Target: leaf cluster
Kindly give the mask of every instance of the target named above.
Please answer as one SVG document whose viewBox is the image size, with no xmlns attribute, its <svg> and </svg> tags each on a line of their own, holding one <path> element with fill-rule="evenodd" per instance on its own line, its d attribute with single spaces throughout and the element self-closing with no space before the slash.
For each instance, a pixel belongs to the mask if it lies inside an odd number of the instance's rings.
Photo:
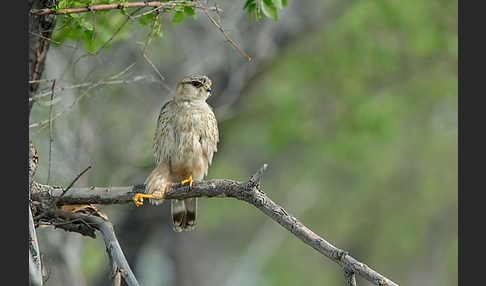
<svg viewBox="0 0 486 286">
<path fill-rule="evenodd" d="M 258 20 L 262 18 L 262 14 L 271 19 L 275 21 L 279 21 L 278 14 L 278 9 L 283 9 L 283 7 L 287 6 L 287 0 L 247 0 L 245 5 L 243 9 L 247 9 L 249 16 L 249 21 L 252 21 L 252 19 Z"/>
<path fill-rule="evenodd" d="M 109 48 L 110 45 L 117 41 L 129 38 L 128 27 L 136 21 L 127 21 L 127 17 L 132 13 L 134 8 L 127 8 L 128 0 L 59 0 L 53 10 L 58 11 L 61 9 L 80 7 L 90 7 L 94 5 L 119 3 L 121 8 L 110 10 L 101 10 L 89 12 L 79 13 L 62 14 L 57 16 L 56 28 L 53 34 L 53 40 L 59 44 L 69 39 L 77 42 L 81 40 L 84 44 L 86 51 L 92 53 L 103 47 Z M 155 9 L 153 7 L 143 8 L 149 10 L 141 11 L 134 17 L 140 25 L 151 27 L 151 29 L 147 36 L 149 42 L 155 37 L 163 37 L 160 13 L 167 13 L 172 15 L 172 24 L 176 25 L 182 22 L 186 16 L 196 20 L 196 12 L 194 7 L 184 6 L 195 4 L 191 1 L 179 1 L 181 5 L 169 8 Z M 263 15 L 278 22 L 278 10 L 284 8 L 287 4 L 287 0 L 247 0 L 243 8 L 247 10 L 249 15 L 249 21 L 262 19 Z M 170 2 L 166 0 L 161 2 Z M 112 36 L 117 33 L 116 37 Z"/>
</svg>

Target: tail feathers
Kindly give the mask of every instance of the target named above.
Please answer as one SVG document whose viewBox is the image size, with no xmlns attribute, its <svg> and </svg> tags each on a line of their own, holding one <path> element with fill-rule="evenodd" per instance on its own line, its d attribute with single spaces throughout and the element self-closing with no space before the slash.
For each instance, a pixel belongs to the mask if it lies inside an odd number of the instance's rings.
<svg viewBox="0 0 486 286">
<path fill-rule="evenodd" d="M 196 225 L 197 204 L 197 198 L 189 198 L 184 200 L 185 202 L 186 210 L 185 225 L 185 229 L 188 231 L 194 230 Z"/>
<path fill-rule="evenodd" d="M 146 180 L 145 182 L 146 190 L 145 189 L 146 194 L 153 194 L 156 192 L 160 192 L 163 197 L 164 195 L 167 190 L 170 183 L 167 179 L 160 171 L 158 168 L 155 168 Z M 157 205 L 161 204 L 164 200 L 163 199 L 159 200 L 149 199 L 149 202 L 152 204 Z"/>
<path fill-rule="evenodd" d="M 188 198 L 190 199 L 178 200 L 171 200 L 171 214 L 173 223 L 173 227 L 174 231 L 178 232 L 185 231 L 191 231 L 195 229 L 196 224 L 197 202 L 197 198 Z"/>
</svg>

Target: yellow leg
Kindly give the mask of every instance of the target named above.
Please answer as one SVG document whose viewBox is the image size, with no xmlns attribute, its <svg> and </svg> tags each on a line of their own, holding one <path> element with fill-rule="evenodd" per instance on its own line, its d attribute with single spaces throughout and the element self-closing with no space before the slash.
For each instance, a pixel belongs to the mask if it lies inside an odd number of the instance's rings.
<svg viewBox="0 0 486 286">
<path fill-rule="evenodd" d="M 143 205 L 143 198 L 147 198 L 158 199 L 151 195 L 146 194 L 138 193 L 134 195 L 132 199 L 137 207 Z"/>
<path fill-rule="evenodd" d="M 163 199 L 165 194 L 169 187 L 169 185 L 166 185 L 162 191 L 154 191 L 154 193 L 152 194 L 148 194 L 138 193 L 134 195 L 132 199 L 137 207 L 143 205 L 143 200 L 144 198 L 148 198 L 156 200 L 161 200 Z"/>
<path fill-rule="evenodd" d="M 185 183 L 189 183 L 189 186 L 192 187 L 193 180 L 192 179 L 192 175 L 190 175 L 188 179 L 181 181 L 181 185 L 184 185 Z"/>
</svg>

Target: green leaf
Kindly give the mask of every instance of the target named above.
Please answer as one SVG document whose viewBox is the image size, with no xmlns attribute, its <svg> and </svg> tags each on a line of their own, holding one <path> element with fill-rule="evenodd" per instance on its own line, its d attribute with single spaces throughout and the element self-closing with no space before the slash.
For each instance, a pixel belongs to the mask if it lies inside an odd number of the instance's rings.
<svg viewBox="0 0 486 286">
<path fill-rule="evenodd" d="M 244 6 L 243 9 L 248 8 L 249 8 L 250 4 L 254 4 L 257 5 L 253 2 L 255 2 L 255 0 L 247 0 L 247 1 Z"/>
<path fill-rule="evenodd" d="M 287 0 L 282 0 L 282 4 L 285 8 L 287 5 Z"/>
<path fill-rule="evenodd" d="M 251 23 L 252 18 L 255 14 L 256 10 L 256 3 L 252 3 L 248 6 L 249 20 Z"/>
<path fill-rule="evenodd" d="M 263 13 L 269 18 L 273 19 L 274 21 L 278 21 L 278 13 L 277 9 L 273 3 L 272 0 L 263 0 L 261 4 L 262 4 L 261 7 Z"/>
<path fill-rule="evenodd" d="M 184 13 L 188 16 L 195 18 L 196 14 L 195 13 L 195 9 L 192 7 L 186 7 L 188 6 L 184 7 Z"/>
<path fill-rule="evenodd" d="M 151 13 L 143 16 L 138 19 L 139 23 L 144 26 L 151 24 L 154 22 L 155 14 Z"/>
<path fill-rule="evenodd" d="M 181 22 L 184 18 L 184 12 L 178 11 L 174 13 L 172 21 L 173 25 L 176 25 Z"/>
</svg>

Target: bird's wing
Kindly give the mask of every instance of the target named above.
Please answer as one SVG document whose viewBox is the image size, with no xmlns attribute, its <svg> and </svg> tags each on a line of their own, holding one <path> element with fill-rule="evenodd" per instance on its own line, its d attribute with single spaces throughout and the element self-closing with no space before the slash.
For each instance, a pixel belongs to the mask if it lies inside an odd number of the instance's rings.
<svg viewBox="0 0 486 286">
<path fill-rule="evenodd" d="M 217 144 L 219 140 L 219 135 L 216 117 L 215 116 L 211 109 L 208 110 L 210 111 L 206 113 L 206 120 L 204 120 L 206 125 L 201 135 L 201 145 L 203 154 L 207 159 L 209 165 L 211 165 L 212 160 L 213 156 L 213 153 L 217 151 Z M 205 173 L 207 173 L 207 169 L 206 171 Z"/>
<path fill-rule="evenodd" d="M 168 161 L 171 148 L 174 144 L 175 141 L 173 129 L 173 123 L 170 117 L 171 101 L 169 101 L 163 105 L 159 114 L 156 131 L 153 142 L 153 150 L 156 163 L 158 164 L 162 161 Z"/>
</svg>

